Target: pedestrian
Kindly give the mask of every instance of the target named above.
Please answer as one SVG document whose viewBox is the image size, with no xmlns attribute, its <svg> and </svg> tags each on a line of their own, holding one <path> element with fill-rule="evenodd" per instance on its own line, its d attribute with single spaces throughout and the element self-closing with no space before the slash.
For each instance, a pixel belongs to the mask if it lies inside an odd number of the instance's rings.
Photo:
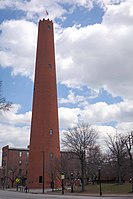
<svg viewBox="0 0 133 199">
<path fill-rule="evenodd" d="M 26 194 L 28 189 L 27 185 L 26 184 L 25 189 Z"/>
</svg>

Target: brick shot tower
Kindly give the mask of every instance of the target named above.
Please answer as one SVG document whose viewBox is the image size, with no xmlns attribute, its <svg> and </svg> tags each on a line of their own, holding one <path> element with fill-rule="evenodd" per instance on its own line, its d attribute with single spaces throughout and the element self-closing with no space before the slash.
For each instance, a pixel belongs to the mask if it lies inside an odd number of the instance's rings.
<svg viewBox="0 0 133 199">
<path fill-rule="evenodd" d="M 45 188 L 49 188 L 54 185 L 54 189 L 60 186 L 59 173 L 59 169 L 57 169 L 60 158 L 59 130 L 58 121 L 58 112 L 57 99 L 56 76 L 55 58 L 54 45 L 54 36 L 53 25 L 52 21 L 43 19 L 39 21 L 38 33 L 38 37 L 36 57 L 35 79 L 34 86 L 33 102 L 32 113 L 31 132 L 30 139 L 30 143 L 29 150 L 30 148 L 29 157 L 28 178 L 28 182 L 29 188 Z"/>
</svg>

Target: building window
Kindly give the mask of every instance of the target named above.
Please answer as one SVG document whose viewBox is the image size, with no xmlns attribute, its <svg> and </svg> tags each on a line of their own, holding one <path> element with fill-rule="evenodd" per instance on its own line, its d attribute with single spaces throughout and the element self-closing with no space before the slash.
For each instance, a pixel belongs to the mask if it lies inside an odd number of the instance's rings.
<svg viewBox="0 0 133 199">
<path fill-rule="evenodd" d="M 19 165 L 22 165 L 22 161 L 20 159 L 19 161 Z"/>
<path fill-rule="evenodd" d="M 51 28 L 50 24 L 49 26 L 48 24 L 48 30 L 52 29 Z"/>
<path fill-rule="evenodd" d="M 19 157 L 22 157 L 22 151 L 19 152 Z"/>
<path fill-rule="evenodd" d="M 50 135 L 53 135 L 53 129 L 50 129 L 50 133 L 49 131 Z"/>
</svg>

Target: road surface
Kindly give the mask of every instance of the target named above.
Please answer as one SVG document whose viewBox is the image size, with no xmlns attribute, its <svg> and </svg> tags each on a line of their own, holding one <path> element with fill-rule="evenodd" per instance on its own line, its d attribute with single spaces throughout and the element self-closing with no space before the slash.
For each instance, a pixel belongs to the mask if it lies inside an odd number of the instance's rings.
<svg viewBox="0 0 133 199">
<path fill-rule="evenodd" d="M 129 199 L 133 198 L 133 196 L 116 196 L 118 197 L 112 196 L 84 196 L 78 195 L 80 196 L 64 195 L 55 195 L 51 194 L 53 195 L 47 194 L 39 194 L 23 193 L 19 192 L 9 191 L 0 190 L 0 199 Z"/>
</svg>

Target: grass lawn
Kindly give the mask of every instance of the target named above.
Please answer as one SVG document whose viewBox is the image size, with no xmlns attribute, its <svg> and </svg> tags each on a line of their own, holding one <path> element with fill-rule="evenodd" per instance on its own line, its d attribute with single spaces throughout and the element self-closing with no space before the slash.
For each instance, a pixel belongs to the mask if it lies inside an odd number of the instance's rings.
<svg viewBox="0 0 133 199">
<path fill-rule="evenodd" d="M 126 194 L 131 192 L 131 183 L 127 183 L 123 184 L 101 184 L 102 190 L 103 193 L 106 194 Z M 99 193 L 99 185 L 97 184 L 91 185 L 91 184 L 87 186 L 86 187 L 86 192 L 96 194 L 94 193 Z M 75 191 L 76 193 L 76 191 L 80 191 L 81 190 L 81 186 L 80 188 L 78 187 L 74 187 Z"/>
</svg>

